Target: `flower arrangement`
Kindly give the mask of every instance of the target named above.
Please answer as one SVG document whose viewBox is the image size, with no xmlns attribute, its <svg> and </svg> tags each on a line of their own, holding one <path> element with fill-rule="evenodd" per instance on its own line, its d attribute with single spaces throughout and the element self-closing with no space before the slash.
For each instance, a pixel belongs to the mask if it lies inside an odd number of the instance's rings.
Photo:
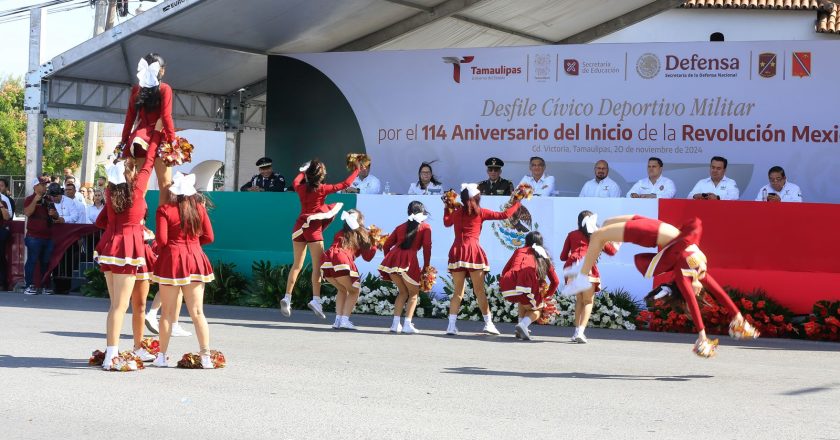
<svg viewBox="0 0 840 440">
<path fill-rule="evenodd" d="M 803 330 L 806 338 L 814 340 L 840 341 L 840 301 L 818 301 L 813 307 L 813 313 L 803 325 Z"/>
<path fill-rule="evenodd" d="M 449 212 L 452 212 L 456 208 L 462 206 L 459 201 L 460 195 L 453 189 L 449 189 L 440 197 Z"/>
<path fill-rule="evenodd" d="M 371 243 L 381 249 L 383 247 L 389 236 L 389 234 L 383 234 L 382 229 L 372 224 L 369 228 L 369 234 L 371 239 Z"/>
<path fill-rule="evenodd" d="M 438 272 L 435 268 L 431 266 L 427 266 L 423 271 L 421 278 L 421 285 L 420 290 L 426 292 L 430 292 L 432 288 L 436 282 Z"/>
<path fill-rule="evenodd" d="M 141 340 L 141 348 L 145 349 L 149 353 L 153 355 L 157 355 L 160 351 L 159 339 L 149 338 L 145 338 Z"/>
<path fill-rule="evenodd" d="M 515 190 L 511 193 L 511 201 L 520 201 L 523 199 L 531 200 L 534 192 L 533 188 L 530 184 L 526 183 L 520 183 Z"/>
<path fill-rule="evenodd" d="M 351 171 L 356 168 L 356 162 L 363 166 L 368 167 L 370 166 L 371 160 L 367 154 L 363 153 L 351 153 L 346 155 L 346 165 L 348 170 Z"/>
<path fill-rule="evenodd" d="M 131 351 L 124 351 L 114 358 L 112 362 L 110 371 L 115 371 L 124 372 L 141 370 L 145 368 L 143 361 Z M 105 353 L 99 350 L 95 350 L 89 359 L 89 365 L 99 367 L 103 365 L 105 358 Z"/>
<path fill-rule="evenodd" d="M 167 142 L 163 142 L 159 145 L 157 155 L 161 158 L 165 165 L 169 167 L 191 162 L 191 154 L 194 148 L 195 147 L 184 138 L 177 136 L 175 142 L 171 143 Z"/>
<path fill-rule="evenodd" d="M 202 369 L 201 359 L 201 355 L 197 353 L 185 353 L 177 363 L 177 368 L 194 369 Z M 210 357 L 214 368 L 224 368 L 226 364 L 226 358 L 220 351 L 214 350 L 210 350 Z"/>
</svg>

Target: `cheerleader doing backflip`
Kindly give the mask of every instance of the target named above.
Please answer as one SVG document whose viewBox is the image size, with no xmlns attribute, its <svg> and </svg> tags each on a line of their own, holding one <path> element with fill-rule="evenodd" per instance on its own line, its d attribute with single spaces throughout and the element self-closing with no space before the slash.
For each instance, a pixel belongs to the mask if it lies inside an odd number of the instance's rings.
<svg viewBox="0 0 840 440">
<path fill-rule="evenodd" d="M 578 214 L 578 229 L 570 232 L 565 240 L 562 252 L 559 257 L 564 262 L 564 270 L 569 270 L 574 274 L 575 270 L 571 268 L 584 258 L 589 247 L 591 234 L 597 229 L 597 214 L 584 210 Z M 594 295 L 600 290 L 600 275 L 597 265 L 593 265 L 588 275 L 588 279 L 591 284 L 590 288 L 576 294 L 574 325 L 575 329 L 570 341 L 580 343 L 587 343 L 584 332 L 590 317 L 594 300 Z M 611 256 L 616 254 L 618 248 L 611 242 L 607 242 L 602 251 Z"/>
<path fill-rule="evenodd" d="M 367 261 L 371 261 L 375 255 L 377 248 L 371 241 L 370 231 L 364 226 L 364 216 L 360 211 L 352 209 L 341 213 L 341 219 L 344 223 L 342 230 L 335 234 L 332 245 L 326 250 L 321 258 L 322 263 L 320 268 L 322 277 L 338 289 L 336 297 L 336 319 L 332 327 L 336 329 L 356 330 L 349 318 L 353 311 L 360 294 L 360 276 L 354 260 L 361 256 Z"/>
<path fill-rule="evenodd" d="M 292 235 L 293 253 L 294 261 L 288 276 L 285 296 L 280 301 L 281 314 L 287 317 L 291 315 L 291 293 L 302 268 L 308 248 L 312 259 L 312 282 L 313 298 L 307 305 L 321 319 L 327 318 L 323 313 L 320 296 L 321 276 L 317 268 L 321 267 L 320 259 L 324 252 L 323 237 L 323 230 L 327 227 L 342 208 L 343 203 L 325 204 L 326 196 L 349 187 L 359 174 L 359 163 L 355 161 L 355 168 L 345 180 L 337 184 L 323 184 L 327 172 L 325 164 L 315 158 L 303 166 L 293 182 L 293 187 L 300 200 L 301 212 L 295 224 Z"/>
<path fill-rule="evenodd" d="M 560 283 L 550 257 L 543 247 L 543 237 L 538 231 L 531 231 L 525 237 L 525 246 L 516 250 L 504 268 L 499 283 L 502 294 L 505 299 L 518 304 L 519 323 L 515 327 L 516 337 L 525 340 L 531 340 L 529 325 L 540 318 L 541 312 L 545 305 L 544 300 L 554 295 Z M 550 281 L 544 290 L 546 277 Z"/>
<path fill-rule="evenodd" d="M 414 326 L 412 322 L 418 299 L 421 285 L 421 275 L 429 266 L 431 254 L 431 227 L 425 221 L 428 215 L 423 204 L 418 201 L 411 201 L 408 206 L 408 216 L 406 222 L 398 226 L 388 237 L 383 247 L 384 258 L 378 268 L 383 279 L 394 283 L 399 293 L 395 301 L 393 321 L 390 331 L 396 333 L 414 334 L 419 332 Z M 418 262 L 417 253 L 422 247 L 424 261 L 422 270 Z M 405 307 L 405 316 L 404 323 L 399 323 Z"/>
<path fill-rule="evenodd" d="M 679 229 L 665 222 L 640 216 L 625 215 L 612 218 L 605 221 L 603 226 L 590 236 L 590 244 L 579 272 L 575 274 L 562 293 L 569 295 L 589 289 L 591 285 L 587 275 L 607 242 L 628 242 L 647 247 L 660 247 L 661 251 L 657 253 L 644 253 L 636 255 L 635 262 L 638 269 L 647 277 L 665 274 L 672 276 L 686 304 L 698 332 L 698 338 L 692 350 L 700 357 L 710 357 L 715 354 L 717 342 L 707 338 L 696 296 L 705 288 L 712 296 L 732 317 L 729 333 L 734 339 L 749 339 L 759 337 L 759 332 L 746 321 L 736 306 L 707 270 L 707 259 L 698 246 L 702 233 L 702 222 L 696 218 L 689 220 Z"/>
<path fill-rule="evenodd" d="M 458 335 L 456 322 L 465 290 L 465 284 L 467 276 L 471 279 L 474 291 L 485 323 L 483 331 L 494 336 L 500 334 L 494 324 L 485 292 L 484 277 L 490 269 L 485 251 L 480 245 L 479 240 L 483 222 L 487 220 L 502 220 L 510 218 L 520 207 L 518 200 L 501 213 L 480 207 L 480 193 L 476 184 L 462 184 L 460 196 L 462 206 L 446 207 L 444 217 L 444 226 L 454 228 L 455 238 L 449 253 L 448 268 L 454 281 L 454 291 L 450 303 L 448 327 L 446 333 L 450 335 Z"/>
</svg>

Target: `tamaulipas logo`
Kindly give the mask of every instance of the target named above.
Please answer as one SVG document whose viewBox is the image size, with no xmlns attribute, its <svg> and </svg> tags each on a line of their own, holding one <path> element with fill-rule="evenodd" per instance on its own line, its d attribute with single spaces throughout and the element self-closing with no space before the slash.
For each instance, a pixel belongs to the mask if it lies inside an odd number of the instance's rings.
<svg viewBox="0 0 840 440">
<path fill-rule="evenodd" d="M 466 64 L 470 63 L 474 60 L 475 56 L 466 56 L 462 57 L 443 57 L 443 62 L 447 64 L 453 64 L 453 78 L 454 82 L 459 83 L 461 82 L 461 64 Z"/>
<path fill-rule="evenodd" d="M 488 67 L 475 65 L 469 66 L 469 71 L 473 80 L 494 80 L 505 79 L 511 76 L 518 76 L 523 74 L 523 66 L 508 66 L 503 64 Z M 444 63 L 453 65 L 453 80 L 457 83 L 461 83 L 461 65 L 471 63 L 475 60 L 475 56 L 465 56 L 463 57 L 442 57 Z"/>
</svg>

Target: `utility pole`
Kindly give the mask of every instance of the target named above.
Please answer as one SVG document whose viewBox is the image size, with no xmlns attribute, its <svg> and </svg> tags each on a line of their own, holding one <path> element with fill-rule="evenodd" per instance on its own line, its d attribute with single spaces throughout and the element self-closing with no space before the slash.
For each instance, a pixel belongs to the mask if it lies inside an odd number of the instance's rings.
<svg viewBox="0 0 840 440">
<path fill-rule="evenodd" d="M 96 155 L 99 138 L 99 135 L 102 131 L 102 123 L 90 121 L 85 124 L 85 139 L 83 147 L 82 166 L 80 180 L 80 185 L 94 184 L 94 176 L 96 168 Z M 93 32 L 94 37 L 113 27 L 113 20 L 110 13 L 111 11 L 110 5 L 113 4 L 113 12 L 116 13 L 116 0 L 95 0 L 95 16 Z"/>
<path fill-rule="evenodd" d="M 40 76 L 36 73 L 40 68 L 41 46 L 43 17 L 41 8 L 32 8 L 30 12 L 29 59 L 29 72 L 26 77 L 25 106 L 27 117 L 26 144 L 25 190 L 27 196 L 33 193 L 33 187 L 32 183 L 42 170 L 42 159 L 44 118 L 41 112 L 42 102 L 42 96 Z"/>
</svg>

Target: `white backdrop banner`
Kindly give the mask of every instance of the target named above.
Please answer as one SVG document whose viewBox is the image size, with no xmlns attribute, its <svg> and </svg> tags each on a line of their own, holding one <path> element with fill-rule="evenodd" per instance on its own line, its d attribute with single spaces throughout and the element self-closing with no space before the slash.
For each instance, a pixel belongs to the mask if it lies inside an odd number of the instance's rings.
<svg viewBox="0 0 840 440">
<path fill-rule="evenodd" d="M 393 192 L 405 192 L 416 178 L 420 161 L 437 161 L 432 167 L 446 187 L 456 187 L 460 182 L 485 180 L 484 159 L 495 155 L 505 161 L 504 175 L 516 183 L 526 172 L 530 156 L 542 156 L 548 163 L 547 174 L 556 176 L 558 195 L 576 196 L 584 182 L 593 177 L 593 163 L 599 159 L 609 160 L 612 176 L 626 193 L 635 181 L 645 177 L 647 157 L 656 156 L 665 161 L 665 174 L 677 183 L 677 197 L 685 197 L 699 179 L 708 177 L 709 158 L 718 154 L 730 160 L 727 175 L 737 181 L 743 200 L 753 200 L 767 180 L 768 169 L 776 164 L 785 168 L 789 181 L 800 185 L 806 202 L 840 202 L 840 132 L 837 106 L 840 96 L 836 82 L 840 69 L 840 41 L 787 41 L 779 42 L 561 45 L 497 48 L 307 54 L 291 55 L 321 70 L 340 88 L 356 114 L 368 151 L 374 160 L 373 174 L 390 183 Z"/>
<path fill-rule="evenodd" d="M 564 263 L 558 259 L 567 234 L 576 228 L 577 217 L 580 211 L 587 210 L 598 213 L 600 221 L 610 217 L 631 213 L 658 218 L 658 201 L 648 199 L 627 199 L 615 200 L 596 198 L 535 198 L 523 202 L 524 210 L 512 221 L 486 221 L 483 226 L 480 241 L 489 259 L 492 274 L 499 274 L 515 249 L 523 246 L 525 235 L 532 230 L 539 230 L 544 238 L 546 248 L 551 255 L 559 276 Z M 432 230 L 432 265 L 438 269 L 440 275 L 435 291 L 442 291 L 443 285 L 440 277 L 447 276 L 448 252 L 454 240 L 454 230 L 443 226 L 443 205 L 439 196 L 375 195 L 358 195 L 356 208 L 365 214 L 366 225 L 375 224 L 388 233 L 406 220 L 408 204 L 414 200 L 420 200 L 430 214 L 427 220 Z M 634 266 L 633 257 L 638 252 L 655 252 L 655 250 L 628 244 L 622 247 L 617 255 L 612 257 L 604 255 L 598 263 L 602 279 L 602 286 L 609 288 L 624 288 L 640 300 L 652 287 L 652 281 L 641 276 Z M 482 207 L 499 211 L 510 198 L 498 196 L 486 196 L 481 199 Z M 379 252 L 371 263 L 357 258 L 357 265 L 361 273 L 374 273 L 383 256 Z M 418 259 L 422 266 L 422 252 L 418 252 Z"/>
</svg>

